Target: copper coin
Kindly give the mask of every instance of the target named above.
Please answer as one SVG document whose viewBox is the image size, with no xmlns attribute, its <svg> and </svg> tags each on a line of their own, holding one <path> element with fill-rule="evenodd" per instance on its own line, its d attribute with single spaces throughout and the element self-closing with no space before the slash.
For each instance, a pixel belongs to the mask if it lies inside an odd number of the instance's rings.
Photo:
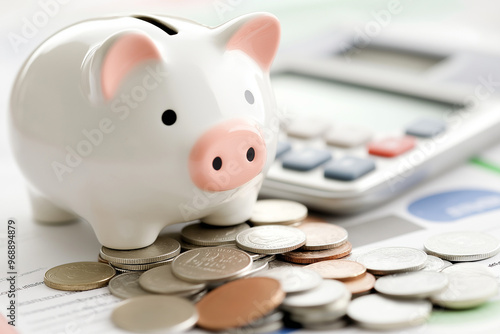
<svg viewBox="0 0 500 334">
<path fill-rule="evenodd" d="M 278 307 L 284 299 L 285 294 L 280 285 L 279 281 L 266 277 L 254 277 L 250 278 L 236 280 L 221 286 L 213 290 L 203 297 L 196 305 L 199 315 L 198 326 L 208 330 L 218 331 L 245 326 L 265 316 Z"/>
<path fill-rule="evenodd" d="M 374 286 L 376 280 L 374 276 L 373 275 L 369 273 L 364 273 L 366 274 L 356 279 L 343 282 L 349 291 L 354 295 L 364 293 L 370 291 Z"/>
<path fill-rule="evenodd" d="M 313 263 L 328 260 L 338 259 L 346 256 L 351 253 L 352 247 L 351 243 L 347 242 L 342 245 L 338 247 L 330 249 L 325 250 L 311 251 L 294 251 L 282 254 L 282 259 L 286 261 L 295 263 L 304 264 Z"/>
<path fill-rule="evenodd" d="M 326 279 L 333 279 L 345 281 L 354 279 L 359 277 L 366 273 L 366 268 L 361 264 L 357 262 L 346 260 L 330 260 L 314 263 L 304 267 L 305 268 L 312 270 L 316 272 Z"/>
<path fill-rule="evenodd" d="M 304 223 L 297 227 L 299 229 L 306 234 L 306 242 L 304 246 L 302 246 L 302 250 L 321 250 L 334 248 L 340 246 L 346 242 L 347 242 L 348 233 L 344 228 L 339 226 L 327 223 L 315 222 L 309 223 Z"/>
</svg>

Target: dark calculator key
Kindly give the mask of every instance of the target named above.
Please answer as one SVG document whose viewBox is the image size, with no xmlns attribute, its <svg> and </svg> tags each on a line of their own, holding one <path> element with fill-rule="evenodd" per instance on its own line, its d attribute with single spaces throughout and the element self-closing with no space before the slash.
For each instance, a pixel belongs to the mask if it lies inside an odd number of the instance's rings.
<svg viewBox="0 0 500 334">
<path fill-rule="evenodd" d="M 283 168 L 301 171 L 308 171 L 313 169 L 317 167 L 331 159 L 331 153 L 327 150 L 311 148 L 307 148 L 300 150 L 293 150 L 288 153 L 283 157 L 282 162 Z"/>
<path fill-rule="evenodd" d="M 329 163 L 325 166 L 324 176 L 327 178 L 346 181 L 350 181 L 355 180 L 375 169 L 375 164 L 373 160 L 364 158 L 346 156 L 340 159 L 333 161 Z"/>
</svg>

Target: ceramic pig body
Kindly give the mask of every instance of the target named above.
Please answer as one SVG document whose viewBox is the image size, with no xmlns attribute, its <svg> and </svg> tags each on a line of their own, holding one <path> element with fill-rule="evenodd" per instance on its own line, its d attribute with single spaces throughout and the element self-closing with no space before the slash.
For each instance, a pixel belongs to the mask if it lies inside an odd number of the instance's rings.
<svg viewBox="0 0 500 334">
<path fill-rule="evenodd" d="M 144 247 L 152 243 L 162 228 L 171 224 L 198 219 L 214 225 L 230 225 L 242 222 L 249 218 L 264 176 L 274 158 L 278 127 L 275 103 L 269 80 L 269 70 L 279 42 L 279 24 L 273 16 L 266 14 L 249 14 L 212 29 L 184 20 L 157 16 L 139 17 L 118 17 L 87 21 L 70 27 L 52 36 L 36 50 L 23 67 L 15 83 L 11 99 L 11 136 L 15 157 L 28 182 L 35 219 L 44 222 L 59 222 L 81 217 L 91 224 L 100 242 L 109 248 L 128 249 Z"/>
</svg>

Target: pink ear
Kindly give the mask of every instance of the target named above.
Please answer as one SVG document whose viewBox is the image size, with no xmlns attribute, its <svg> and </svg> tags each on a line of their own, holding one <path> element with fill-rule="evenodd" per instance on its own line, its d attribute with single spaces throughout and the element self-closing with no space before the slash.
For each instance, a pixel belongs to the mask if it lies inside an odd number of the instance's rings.
<svg viewBox="0 0 500 334">
<path fill-rule="evenodd" d="M 159 52 L 151 39 L 144 35 L 135 33 L 128 33 L 118 37 L 108 50 L 102 62 L 101 75 L 101 85 L 103 94 L 106 100 L 110 100 L 115 94 L 121 82 L 127 73 L 135 67 L 139 63 L 145 60 L 152 59 L 161 59 Z"/>
<path fill-rule="evenodd" d="M 272 16 L 267 15 L 265 16 L 258 17 L 246 23 L 240 28 L 236 32 L 230 39 L 226 46 L 227 50 L 233 50 L 237 49 L 243 51 L 255 60 L 264 71 L 269 71 L 271 65 L 278 48 L 280 36 L 280 25 L 277 19 Z"/>
</svg>

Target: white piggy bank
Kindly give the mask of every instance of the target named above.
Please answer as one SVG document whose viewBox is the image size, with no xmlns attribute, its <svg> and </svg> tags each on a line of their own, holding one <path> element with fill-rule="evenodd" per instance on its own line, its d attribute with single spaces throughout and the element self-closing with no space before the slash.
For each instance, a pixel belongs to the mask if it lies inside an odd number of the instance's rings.
<svg viewBox="0 0 500 334">
<path fill-rule="evenodd" d="M 62 222 L 81 217 L 91 224 L 100 242 L 107 247 L 118 249 L 133 249 L 147 246 L 153 242 L 162 228 L 171 224 L 197 219 L 213 225 L 233 225 L 247 220 L 250 216 L 265 173 L 274 159 L 279 124 L 269 77 L 269 70 L 279 43 L 280 30 L 278 21 L 272 15 L 259 13 L 242 16 L 215 28 L 210 28 L 185 20 L 159 16 L 114 17 L 92 20 L 76 24 L 50 37 L 27 60 L 16 79 L 11 98 L 10 128 L 14 155 L 28 182 L 35 220 L 46 222 Z"/>
</svg>

